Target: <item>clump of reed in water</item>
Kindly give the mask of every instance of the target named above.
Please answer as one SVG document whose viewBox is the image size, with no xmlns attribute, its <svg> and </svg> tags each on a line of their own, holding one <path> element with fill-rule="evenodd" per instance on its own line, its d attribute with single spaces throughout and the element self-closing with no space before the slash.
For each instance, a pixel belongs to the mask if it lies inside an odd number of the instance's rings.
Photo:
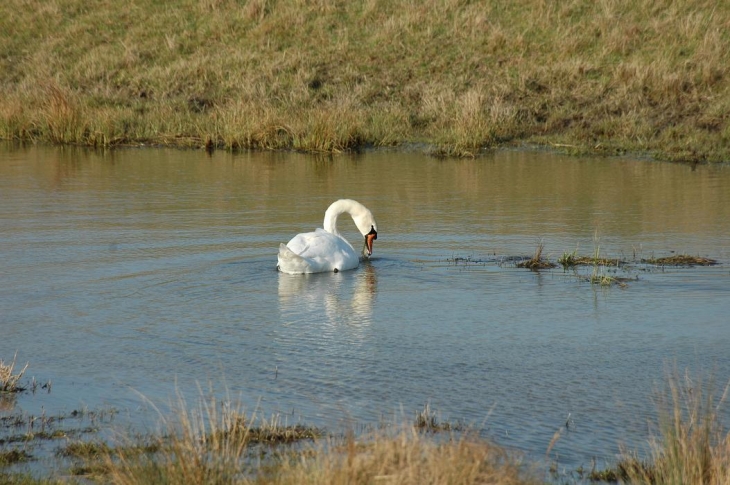
<svg viewBox="0 0 730 485">
<path fill-rule="evenodd" d="M 616 466 L 605 471 L 595 473 L 595 478 L 616 480 L 639 485 L 669 484 L 704 485 L 722 485 L 730 483 L 730 432 L 723 424 L 720 418 L 720 407 L 724 404 L 730 389 L 730 384 L 724 388 L 722 395 L 718 398 L 715 394 L 714 381 L 706 382 L 687 373 L 682 376 L 675 371 L 668 377 L 665 389 L 658 394 L 658 435 L 652 439 L 650 455 L 644 459 L 639 459 L 635 452 L 624 452 Z"/>
<path fill-rule="evenodd" d="M 0 360 L 0 392 L 19 392 L 25 390 L 19 383 L 29 364 L 27 362 L 21 370 L 16 372 L 15 368 L 17 353 L 14 356 L 12 361 L 6 364 L 3 360 Z"/>
<path fill-rule="evenodd" d="M 554 268 L 556 265 L 542 257 L 542 253 L 544 249 L 544 245 L 541 241 L 537 246 L 533 257 L 527 260 L 521 261 L 515 265 L 519 268 L 525 268 L 533 270 Z"/>
<path fill-rule="evenodd" d="M 668 266 L 709 266 L 717 264 L 717 261 L 712 259 L 698 256 L 692 256 L 684 254 L 681 254 L 672 256 L 657 258 L 651 258 L 642 260 L 643 263 L 655 265 Z"/>
</svg>

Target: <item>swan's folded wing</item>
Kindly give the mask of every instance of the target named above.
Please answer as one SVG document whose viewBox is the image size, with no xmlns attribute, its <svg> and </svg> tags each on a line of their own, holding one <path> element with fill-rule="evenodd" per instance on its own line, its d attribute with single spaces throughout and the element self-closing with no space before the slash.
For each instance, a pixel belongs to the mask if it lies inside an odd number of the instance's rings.
<svg viewBox="0 0 730 485">
<path fill-rule="evenodd" d="M 351 269 L 357 267 L 359 259 L 351 245 L 342 238 L 318 228 L 315 232 L 298 234 L 285 246 L 280 246 L 279 257 L 279 270 L 288 273 L 312 273 Z"/>
<path fill-rule="evenodd" d="M 278 259 L 278 264 L 277 266 L 280 271 L 291 274 L 297 274 L 306 273 L 310 265 L 307 260 L 297 254 L 284 244 L 280 244 Z"/>
</svg>

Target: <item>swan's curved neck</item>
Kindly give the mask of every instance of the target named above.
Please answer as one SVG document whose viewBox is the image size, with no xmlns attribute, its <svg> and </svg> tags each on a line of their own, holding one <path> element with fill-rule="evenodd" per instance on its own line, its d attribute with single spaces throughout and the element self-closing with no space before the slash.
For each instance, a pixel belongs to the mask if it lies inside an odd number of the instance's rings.
<svg viewBox="0 0 730 485">
<path fill-rule="evenodd" d="M 344 213 L 350 214 L 361 233 L 366 234 L 371 228 L 374 221 L 370 212 L 367 208 L 358 202 L 348 199 L 341 199 L 330 205 L 325 214 L 323 226 L 324 230 L 339 236 L 340 234 L 337 228 L 337 221 L 339 216 Z"/>
<path fill-rule="evenodd" d="M 343 204 L 341 199 L 330 206 L 325 213 L 323 227 L 325 231 L 332 233 L 339 236 L 340 234 L 337 227 L 337 222 L 340 215 L 344 213 L 349 213 L 348 204 Z"/>
</svg>

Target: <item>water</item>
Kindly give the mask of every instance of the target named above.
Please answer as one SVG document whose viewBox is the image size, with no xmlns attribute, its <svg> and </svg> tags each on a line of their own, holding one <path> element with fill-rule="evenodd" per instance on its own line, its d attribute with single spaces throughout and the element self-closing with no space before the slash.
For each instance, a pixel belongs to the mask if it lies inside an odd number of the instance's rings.
<svg viewBox="0 0 730 485">
<path fill-rule="evenodd" d="M 240 396 L 248 410 L 282 414 L 287 421 L 331 427 L 411 416 L 427 403 L 442 419 L 478 425 L 486 437 L 543 458 L 556 431 L 563 430 L 549 457 L 566 467 L 589 466 L 592 458 L 611 461 L 623 443 L 633 449 L 645 444 L 655 412 L 652 389 L 663 382 L 668 367 L 689 368 L 726 384 L 730 376 L 730 166 L 689 166 L 625 159 L 579 159 L 538 152 L 500 152 L 480 160 L 439 160 L 412 153 L 372 153 L 331 158 L 288 153 L 212 153 L 150 149 L 102 152 L 35 147 L 0 151 L 0 359 L 31 363 L 27 375 L 52 384 L 52 393 L 24 394 L 3 409 L 32 413 L 62 413 L 81 408 L 120 410 L 119 422 L 141 426 L 157 418 L 145 412 L 147 400 L 160 406 L 179 392 L 193 400 L 201 387 Z M 278 244 L 320 225 L 330 202 L 345 197 L 357 199 L 374 211 L 379 231 L 372 261 L 351 272 L 302 276 L 280 275 L 275 269 Z M 682 253 L 715 258 L 721 265 L 701 268 L 659 268 L 637 265 L 615 274 L 637 279 L 624 288 L 595 286 L 562 269 L 534 272 L 514 267 L 514 257 L 531 256 L 540 242 L 551 261 L 569 251 L 631 260 Z M 353 223 L 343 232 L 360 247 Z"/>
</svg>

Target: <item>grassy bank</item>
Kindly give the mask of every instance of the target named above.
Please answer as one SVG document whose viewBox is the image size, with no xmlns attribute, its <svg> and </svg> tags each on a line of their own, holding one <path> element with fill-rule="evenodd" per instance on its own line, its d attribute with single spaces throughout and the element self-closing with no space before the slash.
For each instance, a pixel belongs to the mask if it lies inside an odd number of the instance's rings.
<svg viewBox="0 0 730 485">
<path fill-rule="evenodd" d="M 248 415 L 233 402 L 202 396 L 193 407 L 180 398 L 169 415 L 162 416 L 159 431 L 143 436 L 121 432 L 111 444 L 88 437 L 88 433 L 63 433 L 68 438 L 60 443 L 56 455 L 66 461 L 50 477 L 42 478 L 6 470 L 11 464 L 34 459 L 23 447 L 9 447 L 0 454 L 0 484 L 111 483 L 117 484 L 200 483 L 223 484 L 432 484 L 475 484 L 604 483 L 718 485 L 730 484 L 730 434 L 720 419 L 730 385 L 723 387 L 719 396 L 713 382 L 674 371 L 656 393 L 657 417 L 650 425 L 653 432 L 649 452 L 640 458 L 634 451 L 626 451 L 616 464 L 606 468 L 558 473 L 557 466 L 544 470 L 545 464 L 526 462 L 518 453 L 509 451 L 480 437 L 477 431 L 459 423 L 442 422 L 428 405 L 409 422 L 405 418 L 401 424 L 383 422 L 378 427 L 333 434 L 319 428 L 298 424 L 290 425 L 277 414 L 267 419 L 258 414 Z M 560 435 L 559 431 L 547 446 L 546 456 Z"/>
<path fill-rule="evenodd" d="M 377 0 L 199 0 L 155 1 L 7 0 L 0 7 L 0 138 L 106 146 L 140 143 L 199 147 L 285 149 L 332 152 L 364 146 L 426 143 L 436 154 L 474 156 L 484 148 L 525 143 L 542 144 L 577 153 L 647 153 L 660 159 L 694 161 L 730 161 L 730 4 L 705 0 L 643 2 L 637 1 L 497 2 Z"/>
</svg>

